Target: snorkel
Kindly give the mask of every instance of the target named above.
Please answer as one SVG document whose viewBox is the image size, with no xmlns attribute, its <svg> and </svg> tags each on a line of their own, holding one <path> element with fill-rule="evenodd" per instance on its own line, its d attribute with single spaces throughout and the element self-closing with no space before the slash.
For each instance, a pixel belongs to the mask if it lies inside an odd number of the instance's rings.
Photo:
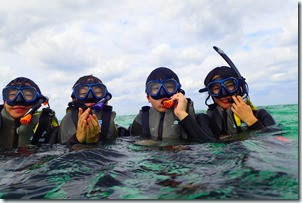
<svg viewBox="0 0 302 203">
<path fill-rule="evenodd" d="M 99 111 L 103 108 L 107 101 L 108 102 L 112 97 L 113 96 L 109 93 L 107 93 L 107 95 L 103 98 L 100 100 L 90 108 L 93 109 L 97 111 Z"/>
<path fill-rule="evenodd" d="M 177 104 L 175 102 L 170 99 L 165 99 L 161 102 L 164 107 L 165 108 L 169 109 L 170 108 L 175 104 Z"/>
<path fill-rule="evenodd" d="M 221 49 L 215 46 L 213 46 L 213 49 L 229 64 L 230 68 L 231 68 L 235 71 L 238 76 L 237 80 L 239 81 L 239 88 L 242 88 L 242 91 L 240 95 L 241 96 L 244 98 L 247 98 L 248 96 L 248 87 L 245 81 L 245 79 L 240 73 L 233 62 L 232 61 Z M 234 103 L 233 99 L 229 98 L 228 100 L 230 103 Z"/>
<path fill-rule="evenodd" d="M 203 88 L 198 91 L 201 93 L 206 92 L 210 93 L 205 101 L 205 103 L 208 107 L 209 105 L 207 102 L 210 97 L 211 96 L 215 98 L 221 98 L 227 96 L 231 96 L 236 94 L 241 96 L 244 99 L 249 100 L 248 93 L 248 86 L 246 82 L 245 83 L 245 79 L 240 73 L 233 62 L 231 60 L 221 49 L 215 46 L 213 46 L 214 50 L 228 63 L 230 67 L 226 66 L 222 66 L 214 68 L 206 77 L 204 82 L 206 87 Z M 218 95 L 212 94 L 214 93 L 209 91 L 213 91 L 213 89 L 209 89 L 209 85 L 213 85 L 215 84 L 215 80 L 213 80 L 213 76 L 217 75 L 221 75 L 217 72 L 223 71 L 221 70 L 225 70 L 221 73 L 225 76 L 216 82 L 222 82 L 227 81 L 228 78 L 232 78 L 233 77 L 235 78 L 237 82 L 232 83 L 236 86 L 237 91 L 235 92 L 231 89 L 227 89 L 226 84 L 222 84 L 221 88 L 220 89 L 221 93 L 219 92 L 218 91 Z M 232 103 L 234 102 L 232 98 L 229 98 L 227 102 Z"/>
<path fill-rule="evenodd" d="M 176 107 L 177 103 L 177 101 L 173 100 L 169 99 L 171 98 L 167 98 L 163 100 L 161 101 L 163 102 L 161 102 L 165 109 L 166 108 L 168 109 L 174 107 L 172 106 Z M 184 96 L 185 95 L 185 91 L 181 89 L 177 92 L 181 92 Z"/>
<path fill-rule="evenodd" d="M 41 107 L 42 103 L 44 103 L 44 105 L 48 104 L 48 98 L 43 96 L 43 97 L 40 98 L 27 112 L 20 120 L 21 123 L 24 124 L 29 124 L 32 118 L 34 113 Z"/>
<path fill-rule="evenodd" d="M 102 110 L 105 105 L 112 97 L 112 95 L 108 92 L 105 97 L 101 99 L 92 106 L 90 107 L 87 107 L 84 102 L 80 101 L 76 101 L 70 102 L 68 104 L 69 107 L 78 108 L 82 108 L 83 110 L 84 111 L 88 109 L 89 108 L 92 110 L 98 111 Z M 88 112 L 91 114 L 92 114 L 92 111 Z"/>
</svg>

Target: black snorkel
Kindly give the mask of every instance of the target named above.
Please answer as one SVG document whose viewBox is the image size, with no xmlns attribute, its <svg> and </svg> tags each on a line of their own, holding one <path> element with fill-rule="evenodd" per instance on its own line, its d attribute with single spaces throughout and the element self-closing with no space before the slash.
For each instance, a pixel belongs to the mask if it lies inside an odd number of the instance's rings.
<svg viewBox="0 0 302 203">
<path fill-rule="evenodd" d="M 248 96 L 248 86 L 246 82 L 245 83 L 245 79 L 240 73 L 233 62 L 231 60 L 221 49 L 215 46 L 213 46 L 214 50 L 227 62 L 232 70 L 237 74 L 237 78 L 239 85 L 238 90 L 238 94 L 244 98 L 247 98 Z M 208 91 L 207 87 L 206 87 L 199 90 L 200 93 L 206 92 Z M 231 103 L 235 103 L 234 102 L 232 98 L 230 98 L 227 100 Z M 210 96 L 210 93 L 205 102 L 208 106 L 207 101 Z"/>
<path fill-rule="evenodd" d="M 221 49 L 216 46 L 213 46 L 213 49 L 218 53 L 219 53 L 222 58 L 229 64 L 230 68 L 231 68 L 235 71 L 238 76 L 237 80 L 238 80 L 240 88 L 242 88 L 242 91 L 240 91 L 240 96 L 244 97 L 242 98 L 247 98 L 248 96 L 248 87 L 245 81 L 245 79 L 240 73 L 233 62 L 231 60 Z M 233 99 L 230 98 L 229 101 L 230 103 L 234 103 Z"/>
<path fill-rule="evenodd" d="M 40 108 L 43 103 L 44 103 L 44 105 L 48 104 L 49 106 L 48 102 L 48 98 L 44 96 L 42 96 L 25 114 L 21 119 L 20 117 L 20 122 L 23 124 L 29 124 L 32 118 L 34 113 Z"/>
</svg>

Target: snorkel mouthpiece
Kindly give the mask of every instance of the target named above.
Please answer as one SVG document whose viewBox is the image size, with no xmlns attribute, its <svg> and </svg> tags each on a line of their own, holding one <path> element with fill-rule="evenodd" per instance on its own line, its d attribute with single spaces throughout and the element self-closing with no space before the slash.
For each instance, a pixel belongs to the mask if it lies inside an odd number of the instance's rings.
<svg viewBox="0 0 302 203">
<path fill-rule="evenodd" d="M 228 98 L 228 102 L 231 103 L 235 103 L 233 99 L 232 98 Z"/>
<path fill-rule="evenodd" d="M 109 101 L 112 97 L 112 96 L 109 92 L 106 96 L 106 97 L 103 98 L 94 105 L 93 105 L 92 109 L 96 110 L 94 111 L 99 111 L 103 108 L 107 101 Z"/>
<path fill-rule="evenodd" d="M 32 114 L 30 113 L 26 115 L 21 118 L 20 121 L 22 124 L 29 124 L 32 118 Z"/>
<path fill-rule="evenodd" d="M 161 102 L 164 107 L 165 108 L 169 109 L 173 107 L 172 106 L 176 105 L 176 102 L 175 102 L 170 99 L 165 99 Z"/>
</svg>

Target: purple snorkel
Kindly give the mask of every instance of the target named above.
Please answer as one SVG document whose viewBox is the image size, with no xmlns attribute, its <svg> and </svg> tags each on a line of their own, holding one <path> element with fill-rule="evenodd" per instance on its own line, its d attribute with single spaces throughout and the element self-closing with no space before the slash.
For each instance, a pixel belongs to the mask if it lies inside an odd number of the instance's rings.
<svg viewBox="0 0 302 203">
<path fill-rule="evenodd" d="M 96 111 L 100 111 L 106 103 L 108 101 L 112 98 L 112 95 L 109 93 L 107 93 L 107 95 L 96 103 L 96 104 L 93 105 L 91 109 L 94 109 Z"/>
</svg>

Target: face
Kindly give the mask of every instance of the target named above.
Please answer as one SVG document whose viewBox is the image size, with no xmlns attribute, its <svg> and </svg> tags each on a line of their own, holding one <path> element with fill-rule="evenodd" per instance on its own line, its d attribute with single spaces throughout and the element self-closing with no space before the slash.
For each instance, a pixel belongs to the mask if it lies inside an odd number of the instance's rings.
<svg viewBox="0 0 302 203">
<path fill-rule="evenodd" d="M 151 97 L 148 95 L 147 94 L 147 98 L 148 100 L 155 109 L 160 112 L 165 112 L 167 111 L 167 107 L 166 109 L 161 102 L 166 98 L 164 98 L 156 100 Z"/>
<path fill-rule="evenodd" d="M 16 105 L 12 106 L 8 105 L 4 100 L 4 107 L 7 112 L 12 118 L 17 119 L 18 119 L 24 116 L 33 105 L 28 106 L 20 105 Z M 31 100 L 36 96 L 32 89 L 24 89 L 22 92 L 23 95 L 26 100 Z M 13 89 L 8 93 L 8 98 L 9 100 L 13 100 L 16 96 L 19 90 Z M 31 85 L 28 83 L 24 83 L 29 86 Z"/>
<path fill-rule="evenodd" d="M 212 98 L 216 104 L 220 106 L 220 107 L 224 109 L 228 109 L 231 105 L 231 103 L 227 100 L 230 98 L 232 98 L 232 96 L 224 96 L 226 97 L 218 98 L 212 97 Z M 235 86 L 231 84 L 225 84 L 230 90 L 235 89 Z M 218 93 L 219 89 L 219 87 L 215 87 L 214 85 L 213 90 L 213 92 L 216 93 Z M 220 77 L 219 75 L 215 75 L 212 79 L 212 80 L 216 79 Z"/>
<path fill-rule="evenodd" d="M 5 101 L 4 103 L 4 107 L 8 113 L 12 118 L 17 119 L 21 118 L 32 106 L 26 106 L 18 105 L 12 106 L 8 105 Z"/>
</svg>

